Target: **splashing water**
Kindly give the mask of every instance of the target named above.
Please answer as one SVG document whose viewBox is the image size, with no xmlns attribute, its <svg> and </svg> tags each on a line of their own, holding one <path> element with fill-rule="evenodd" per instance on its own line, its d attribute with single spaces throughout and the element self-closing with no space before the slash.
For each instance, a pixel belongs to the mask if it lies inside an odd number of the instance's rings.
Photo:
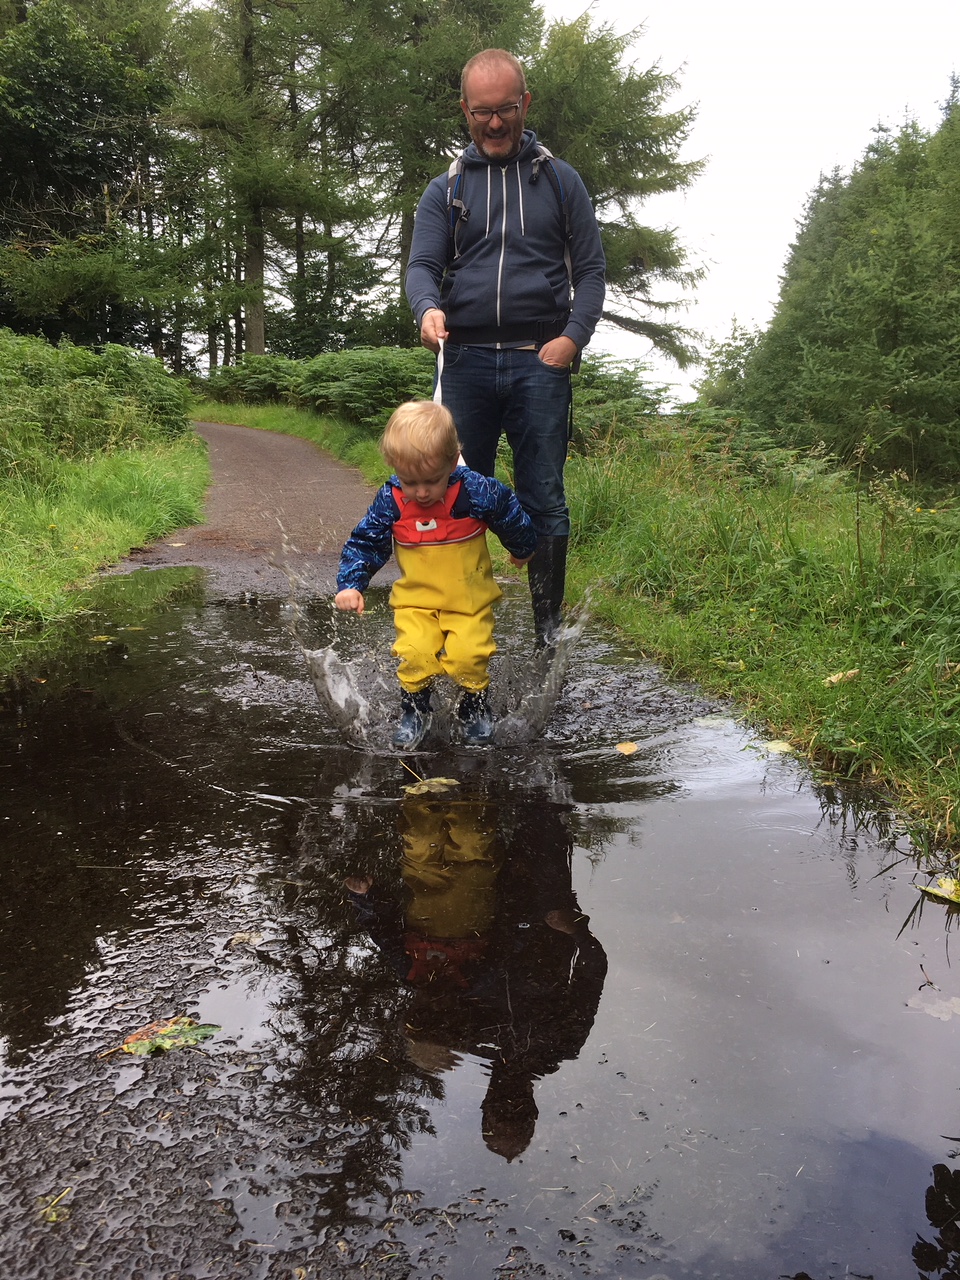
<svg viewBox="0 0 960 1280">
<path fill-rule="evenodd" d="M 273 562 L 286 576 L 291 590 L 281 612 L 284 625 L 300 650 L 317 696 L 340 736 L 352 745 L 369 751 L 387 748 L 399 705 L 398 689 L 392 672 L 386 672 L 383 665 L 390 646 L 380 644 L 381 636 L 364 633 L 364 638 L 378 641 L 378 650 L 367 649 L 350 660 L 341 655 L 339 634 L 324 648 L 308 648 L 299 631 L 304 618 L 297 594 L 306 585 L 284 555 Z M 496 717 L 493 745 L 506 746 L 528 743 L 543 734 L 563 687 L 570 661 L 587 620 L 587 601 L 562 627 L 553 646 L 533 652 L 526 660 L 499 661 L 490 691 Z M 461 742 L 461 727 L 456 715 L 457 687 L 444 680 L 436 681 L 433 692 L 434 725 L 423 746 L 437 748 L 450 741 Z M 347 619 L 354 642 L 359 634 L 356 617 Z M 336 632 L 345 618 L 331 606 Z"/>
<path fill-rule="evenodd" d="M 507 709 L 496 725 L 494 739 L 497 745 L 511 745 L 529 742 L 542 734 L 559 698 L 576 644 L 584 629 L 587 614 L 582 612 L 562 628 L 552 646 L 535 652 L 527 661 L 507 668 Z"/>
</svg>

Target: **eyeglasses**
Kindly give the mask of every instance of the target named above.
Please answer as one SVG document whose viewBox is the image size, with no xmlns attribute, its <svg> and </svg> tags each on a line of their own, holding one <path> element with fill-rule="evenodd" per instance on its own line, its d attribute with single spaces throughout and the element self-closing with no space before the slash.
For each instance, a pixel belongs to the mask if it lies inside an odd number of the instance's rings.
<svg viewBox="0 0 960 1280">
<path fill-rule="evenodd" d="M 495 114 L 500 120 L 505 122 L 513 119 L 519 113 L 523 100 L 522 98 L 516 102 L 494 109 L 485 108 L 467 109 L 474 120 L 480 123 L 488 123 Z"/>
</svg>

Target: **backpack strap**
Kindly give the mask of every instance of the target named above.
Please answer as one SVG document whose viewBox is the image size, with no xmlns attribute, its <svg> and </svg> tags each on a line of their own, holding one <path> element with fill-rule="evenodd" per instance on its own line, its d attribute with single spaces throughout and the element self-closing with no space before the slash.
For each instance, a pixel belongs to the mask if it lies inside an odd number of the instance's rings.
<svg viewBox="0 0 960 1280">
<path fill-rule="evenodd" d="M 457 244 L 457 228 L 460 222 L 469 220 L 469 211 L 460 197 L 462 182 L 464 156 L 462 151 L 450 164 L 447 174 L 447 207 L 448 227 L 452 250 L 452 257 L 455 259 L 460 256 Z"/>
<path fill-rule="evenodd" d="M 552 154 L 546 146 L 538 142 L 532 161 L 531 183 L 536 184 L 539 180 L 542 166 L 547 175 L 560 206 L 564 225 L 564 260 L 571 289 L 573 282 L 571 248 L 572 234 L 567 197 Z M 462 151 L 451 163 L 447 172 L 446 200 L 452 260 L 456 260 L 460 255 L 457 240 L 457 229 L 460 223 L 469 220 L 470 212 L 462 198 L 464 155 Z"/>
<path fill-rule="evenodd" d="M 559 174 L 554 163 L 554 157 L 547 147 L 538 142 L 537 151 L 532 163 L 532 175 L 530 180 L 532 184 L 538 182 L 542 165 L 547 174 L 559 202 L 564 222 L 564 260 L 569 281 L 572 289 L 573 279 L 571 250 L 572 230 L 566 193 Z"/>
</svg>

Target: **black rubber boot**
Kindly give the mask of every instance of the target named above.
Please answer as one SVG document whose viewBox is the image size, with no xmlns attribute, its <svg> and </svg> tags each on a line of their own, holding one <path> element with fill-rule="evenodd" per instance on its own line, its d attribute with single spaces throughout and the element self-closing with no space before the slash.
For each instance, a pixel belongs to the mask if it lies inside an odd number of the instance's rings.
<svg viewBox="0 0 960 1280">
<path fill-rule="evenodd" d="M 393 746 L 398 749 L 413 750 L 419 745 L 430 728 L 432 721 L 432 712 L 429 686 L 414 693 L 401 690 L 401 719 L 393 738 Z"/>
<path fill-rule="evenodd" d="M 535 645 L 538 650 L 554 647 L 562 623 L 562 608 L 564 592 L 567 549 L 569 538 L 565 535 L 540 535 L 534 556 L 528 563 L 528 580 L 531 596 L 535 630 Z"/>
<path fill-rule="evenodd" d="M 457 716 L 462 725 L 464 742 L 469 745 L 482 745 L 488 743 L 492 738 L 494 726 L 493 718 L 486 689 L 478 692 L 464 691 L 457 706 Z"/>
</svg>

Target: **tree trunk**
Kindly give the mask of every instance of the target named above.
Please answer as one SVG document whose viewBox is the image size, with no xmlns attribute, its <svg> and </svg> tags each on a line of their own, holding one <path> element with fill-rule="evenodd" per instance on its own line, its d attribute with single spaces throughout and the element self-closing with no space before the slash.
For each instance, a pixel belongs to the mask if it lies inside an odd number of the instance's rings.
<svg viewBox="0 0 960 1280">
<path fill-rule="evenodd" d="M 245 347 L 251 354 L 265 355 L 264 251 L 264 236 L 262 210 L 258 207 L 253 212 L 246 229 L 246 257 L 244 279 L 247 296 L 245 307 Z"/>
</svg>

